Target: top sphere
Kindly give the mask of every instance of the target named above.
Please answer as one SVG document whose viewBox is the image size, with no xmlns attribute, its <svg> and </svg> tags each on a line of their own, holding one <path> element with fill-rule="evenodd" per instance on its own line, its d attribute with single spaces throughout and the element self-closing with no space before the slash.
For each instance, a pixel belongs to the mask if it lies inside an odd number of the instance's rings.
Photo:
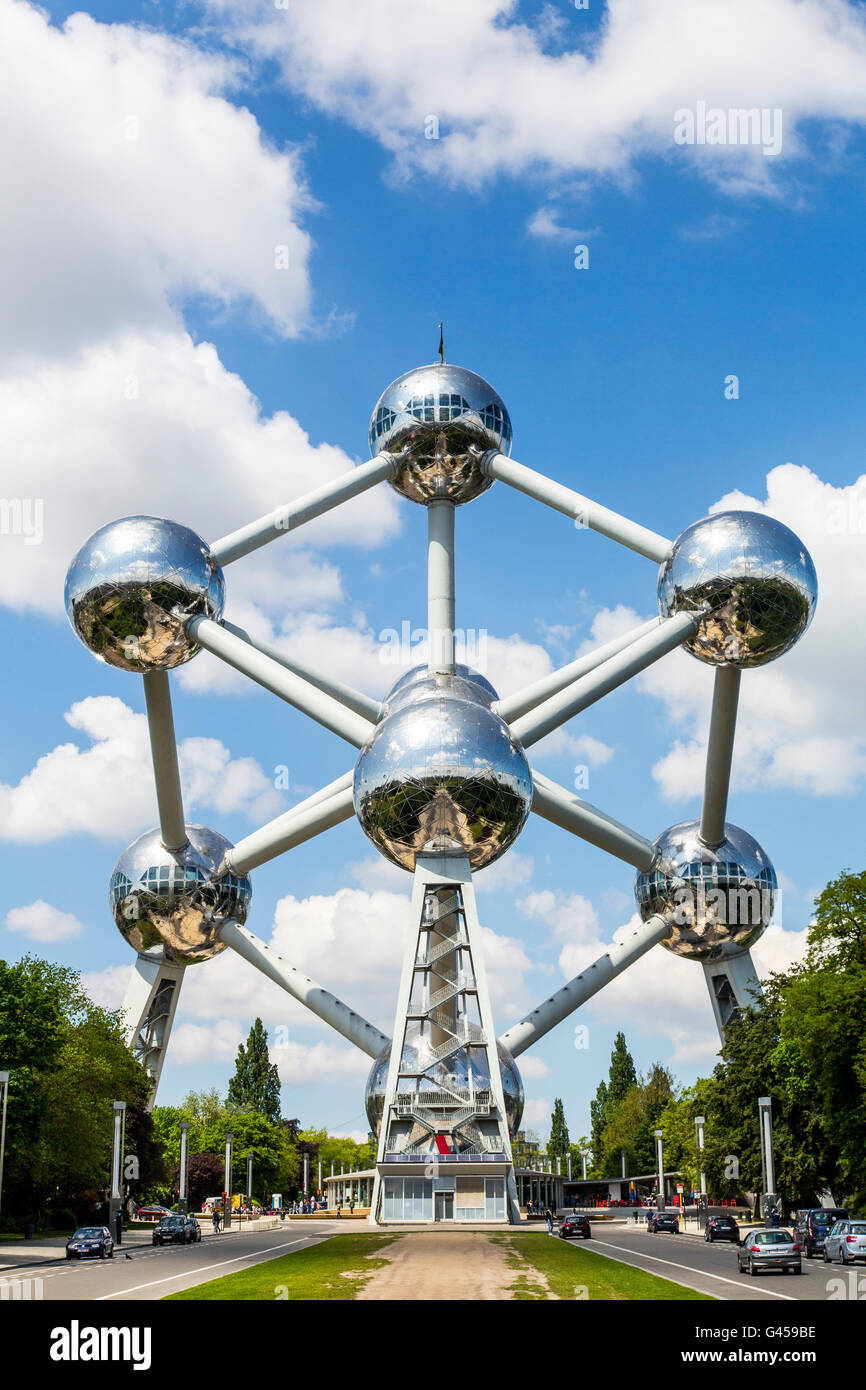
<svg viewBox="0 0 866 1390">
<path fill-rule="evenodd" d="M 171 669 L 189 660 L 200 649 L 184 628 L 184 619 L 199 614 L 219 621 L 224 605 L 224 582 L 221 570 L 211 557 L 208 546 L 193 530 L 172 521 L 148 516 L 132 516 L 104 525 L 86 541 L 70 564 L 65 587 L 65 603 L 70 622 L 82 642 L 97 658 L 118 669 L 141 672 Z"/>
<path fill-rule="evenodd" d="M 712 665 L 751 668 L 764 665 L 791 649 L 810 624 L 817 601 L 817 579 L 814 564 L 804 545 L 786 525 L 764 514 L 746 511 L 721 512 L 694 523 L 681 534 L 660 569 L 658 583 L 659 608 L 663 617 L 682 611 L 698 611 L 705 603 L 710 606 L 695 635 L 683 645 L 697 658 Z"/>
<path fill-rule="evenodd" d="M 493 480 L 480 467 L 484 454 L 493 449 L 509 455 L 512 441 L 511 421 L 503 401 L 489 383 L 471 370 L 445 363 L 435 363 L 409 371 L 392 382 L 381 396 L 370 420 L 369 439 L 371 454 L 390 453 L 399 465 L 391 486 L 410 500 L 424 504 L 437 500 L 449 500 L 457 504 L 469 502 L 491 486 Z"/>
</svg>

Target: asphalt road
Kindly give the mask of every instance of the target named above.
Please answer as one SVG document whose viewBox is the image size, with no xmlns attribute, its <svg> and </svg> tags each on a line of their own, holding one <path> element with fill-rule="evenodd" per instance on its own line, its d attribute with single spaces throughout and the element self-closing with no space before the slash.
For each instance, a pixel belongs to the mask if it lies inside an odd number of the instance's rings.
<svg viewBox="0 0 866 1390">
<path fill-rule="evenodd" d="M 843 1271 L 838 1265 L 825 1265 L 822 1259 L 803 1259 L 803 1275 L 775 1272 L 754 1276 L 738 1272 L 737 1247 L 726 1242 L 707 1243 L 701 1235 L 648 1233 L 643 1222 L 637 1227 L 595 1223 L 591 1240 L 573 1243 L 709 1294 L 720 1300 L 769 1301 L 823 1301 L 840 1296 L 839 1281 L 848 1289 L 852 1282 L 862 1297 L 866 1292 L 866 1268 L 854 1265 Z"/>
<path fill-rule="evenodd" d="M 158 1300 L 169 1294 L 238 1271 L 277 1256 L 297 1251 L 348 1228 L 349 1222 L 326 1220 L 297 1223 L 287 1221 L 276 1228 L 259 1231 L 253 1229 L 216 1235 L 203 1233 L 202 1241 L 190 1246 L 152 1246 L 150 1237 L 126 1239 L 111 1260 L 92 1259 L 67 1262 L 61 1249 L 56 1259 L 43 1249 L 42 1258 L 26 1263 L 27 1259 L 0 1267 L 0 1280 L 41 1280 L 41 1295 L 34 1290 L 32 1295 L 48 1301 L 139 1301 Z"/>
</svg>

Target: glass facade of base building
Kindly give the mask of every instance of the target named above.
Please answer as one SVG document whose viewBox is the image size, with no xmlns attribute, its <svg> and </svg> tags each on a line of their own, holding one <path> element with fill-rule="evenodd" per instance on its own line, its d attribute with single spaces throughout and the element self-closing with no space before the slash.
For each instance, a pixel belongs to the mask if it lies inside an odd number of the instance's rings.
<svg viewBox="0 0 866 1390">
<path fill-rule="evenodd" d="M 479 1222 L 490 1221 L 503 1222 L 507 1219 L 505 1178 L 464 1175 L 445 1176 L 433 1178 L 415 1177 L 399 1177 L 388 1175 L 383 1178 L 383 1195 L 382 1218 L 383 1222 L 431 1222 L 436 1221 Z"/>
</svg>

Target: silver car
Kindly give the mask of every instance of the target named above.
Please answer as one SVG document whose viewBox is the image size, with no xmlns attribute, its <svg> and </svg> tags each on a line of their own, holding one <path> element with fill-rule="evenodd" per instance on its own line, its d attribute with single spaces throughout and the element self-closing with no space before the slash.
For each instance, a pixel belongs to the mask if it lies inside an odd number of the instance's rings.
<svg viewBox="0 0 866 1390">
<path fill-rule="evenodd" d="M 752 1276 L 772 1269 L 792 1270 L 798 1274 L 802 1274 L 801 1251 L 795 1237 L 785 1229 L 755 1230 L 740 1241 L 738 1252 L 738 1268 L 741 1273 L 747 1271 Z"/>
<path fill-rule="evenodd" d="M 866 1264 L 866 1221 L 850 1220 L 842 1220 L 835 1223 L 825 1238 L 823 1254 L 824 1263 L 830 1263 L 837 1260 L 842 1264 L 851 1264 L 861 1259 Z"/>
</svg>

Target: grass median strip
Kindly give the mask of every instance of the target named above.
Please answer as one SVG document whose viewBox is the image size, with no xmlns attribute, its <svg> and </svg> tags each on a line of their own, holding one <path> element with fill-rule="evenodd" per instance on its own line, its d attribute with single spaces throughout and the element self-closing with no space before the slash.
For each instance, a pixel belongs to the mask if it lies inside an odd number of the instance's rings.
<svg viewBox="0 0 866 1390">
<path fill-rule="evenodd" d="M 319 1301 L 353 1301 L 357 1293 L 374 1271 L 384 1263 L 376 1254 L 396 1237 L 364 1234 L 337 1236 L 292 1254 L 282 1256 L 167 1296 L 167 1301 L 194 1300 L 266 1301 L 283 1300 Z"/>
<path fill-rule="evenodd" d="M 505 1265 L 501 1294 L 502 1300 L 529 1301 L 644 1301 L 713 1301 L 710 1296 L 648 1272 L 541 1233 L 501 1232 L 492 1232 L 485 1238 L 502 1249 Z M 413 1234 L 349 1234 L 336 1236 L 317 1244 L 167 1296 L 170 1300 L 205 1301 L 354 1301 L 376 1271 L 390 1262 L 382 1253 L 395 1241 L 413 1241 Z M 436 1251 L 416 1252 L 425 1267 Z M 442 1269 L 436 1271 L 438 1289 L 442 1286 Z M 423 1280 L 423 1270 L 414 1270 L 413 1278 Z M 417 1287 L 423 1298 L 423 1281 Z"/>
</svg>

